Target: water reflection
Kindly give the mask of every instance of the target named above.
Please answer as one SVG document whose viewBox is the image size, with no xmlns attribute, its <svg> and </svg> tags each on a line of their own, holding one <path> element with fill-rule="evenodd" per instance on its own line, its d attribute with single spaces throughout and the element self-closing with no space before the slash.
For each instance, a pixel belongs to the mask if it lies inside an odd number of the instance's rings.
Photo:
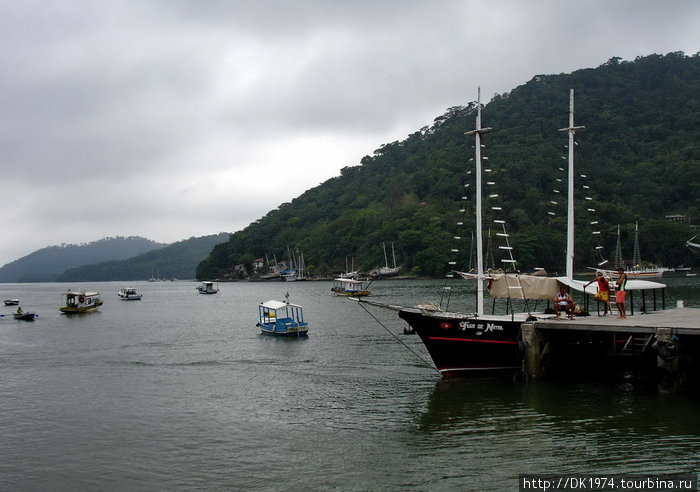
<svg viewBox="0 0 700 492">
<path fill-rule="evenodd" d="M 510 474 L 556 470 L 563 473 L 603 472 L 612 473 L 693 471 L 700 448 L 700 424 L 695 417 L 700 405 L 698 400 L 677 395 L 665 395 L 626 383 L 598 383 L 564 384 L 540 381 L 522 384 L 502 379 L 440 380 L 428 395 L 425 412 L 418 417 L 417 432 L 429 442 L 439 442 L 441 448 L 471 449 L 470 457 L 488 461 L 493 452 L 500 466 L 510 467 Z"/>
</svg>

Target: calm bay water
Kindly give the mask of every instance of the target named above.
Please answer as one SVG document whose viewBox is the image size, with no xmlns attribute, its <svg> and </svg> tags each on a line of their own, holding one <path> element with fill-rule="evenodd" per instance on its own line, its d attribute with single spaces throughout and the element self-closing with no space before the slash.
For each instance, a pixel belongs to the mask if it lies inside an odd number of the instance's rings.
<svg viewBox="0 0 700 492">
<path fill-rule="evenodd" d="M 33 323 L 0 318 L 0 490 L 516 490 L 520 473 L 672 473 L 697 470 L 700 453 L 700 399 L 662 394 L 624 382 L 598 383 L 514 383 L 508 378 L 444 380 L 421 360 L 429 358 L 417 337 L 402 335 L 405 324 L 392 312 L 370 311 L 384 324 L 383 328 L 355 302 L 330 296 L 331 282 L 268 283 L 221 283 L 219 295 L 198 295 L 193 282 L 131 283 L 145 296 L 141 302 L 121 302 L 115 293 L 127 284 L 0 284 L 0 298 L 19 297 L 25 310 L 34 310 L 41 316 Z M 311 327 L 308 339 L 280 339 L 261 335 L 255 326 L 258 302 L 283 298 L 287 291 L 293 301 L 302 304 Z M 372 285 L 378 302 L 439 300 L 440 281 L 382 281 Z M 101 291 L 105 303 L 97 313 L 70 317 L 58 313 L 62 292 L 68 288 Z M 668 277 L 667 306 L 682 298 L 688 307 L 700 307 L 700 277 Z M 416 352 L 403 347 L 386 329 Z"/>
</svg>

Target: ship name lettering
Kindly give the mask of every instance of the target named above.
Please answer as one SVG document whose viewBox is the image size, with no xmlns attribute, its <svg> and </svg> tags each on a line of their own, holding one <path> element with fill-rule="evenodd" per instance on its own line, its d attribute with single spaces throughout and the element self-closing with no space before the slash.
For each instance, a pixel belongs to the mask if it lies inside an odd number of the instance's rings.
<svg viewBox="0 0 700 492">
<path fill-rule="evenodd" d="M 504 330 L 502 325 L 493 323 L 489 323 L 479 324 L 475 322 L 465 321 L 461 321 L 459 324 L 459 329 L 463 331 L 472 330 L 477 330 L 479 333 L 484 332 L 489 332 L 502 331 Z"/>
</svg>

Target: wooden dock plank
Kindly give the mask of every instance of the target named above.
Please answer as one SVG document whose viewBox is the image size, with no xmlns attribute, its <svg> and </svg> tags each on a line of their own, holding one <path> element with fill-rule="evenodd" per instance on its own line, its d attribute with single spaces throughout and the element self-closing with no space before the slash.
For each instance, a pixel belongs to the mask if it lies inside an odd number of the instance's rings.
<svg viewBox="0 0 700 492">
<path fill-rule="evenodd" d="M 700 308 L 681 308 L 654 312 L 646 314 L 636 314 L 625 319 L 617 319 L 615 315 L 578 317 L 572 321 L 567 318 L 539 320 L 533 323 L 536 329 L 549 330 L 600 331 L 611 331 L 627 333 L 656 333 L 658 329 L 670 329 L 677 334 L 700 335 Z"/>
</svg>

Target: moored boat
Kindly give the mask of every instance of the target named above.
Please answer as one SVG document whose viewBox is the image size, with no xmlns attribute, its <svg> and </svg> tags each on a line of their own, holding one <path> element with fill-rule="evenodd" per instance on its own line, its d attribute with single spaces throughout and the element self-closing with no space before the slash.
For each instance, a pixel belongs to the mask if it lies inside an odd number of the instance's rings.
<svg viewBox="0 0 700 492">
<path fill-rule="evenodd" d="M 471 276 L 477 283 L 476 313 L 456 313 L 443 311 L 436 306 L 400 309 L 398 315 L 408 323 L 421 339 L 437 368 L 444 377 L 458 376 L 475 373 L 516 370 L 521 364 L 518 348 L 518 340 L 523 322 L 531 316 L 527 314 L 504 316 L 486 315 L 484 309 L 484 283 L 489 277 L 484 270 L 481 192 L 482 160 L 482 134 L 489 132 L 492 128 L 482 128 L 480 96 L 477 102 L 476 129 L 466 134 L 473 134 L 475 139 L 476 193 L 476 233 L 477 273 Z M 508 296 L 513 297 L 525 296 L 518 274 L 503 275 Z"/>
<path fill-rule="evenodd" d="M 518 370 L 522 365 L 522 327 L 524 323 L 554 316 L 550 314 L 538 313 L 530 308 L 529 301 L 552 300 L 561 286 L 585 293 L 584 282 L 573 279 L 574 240 L 574 166 L 574 134 L 580 127 L 574 126 L 573 89 L 570 96 L 569 126 L 561 130 L 569 135 L 567 240 L 566 253 L 566 276 L 553 278 L 536 275 L 523 275 L 517 272 L 497 274 L 485 272 L 483 253 L 482 200 L 482 177 L 481 136 L 492 129 L 481 127 L 481 103 L 477 101 L 476 129 L 467 133 L 475 136 L 476 222 L 476 237 L 477 271 L 473 274 L 452 271 L 448 276 L 456 273 L 463 278 L 475 280 L 477 285 L 476 313 L 442 311 L 439 305 L 427 304 L 416 307 L 393 306 L 362 299 L 360 302 L 398 311 L 398 316 L 408 322 L 412 331 L 419 335 L 437 368 L 446 377 L 509 370 Z M 524 300 L 525 312 L 516 314 L 511 309 L 507 315 L 488 314 L 484 313 L 484 285 L 487 280 L 491 297 L 505 299 L 512 309 L 512 299 Z M 493 219 L 494 223 L 503 225 L 503 232 L 496 235 L 506 238 L 506 246 L 499 247 L 510 257 L 501 260 L 505 266 L 511 266 L 515 263 L 503 220 Z M 666 286 L 661 284 L 639 280 L 630 280 L 627 284 L 627 290 L 640 289 L 658 289 Z M 502 207 L 490 207 L 494 211 L 500 211 Z M 493 193 L 489 198 L 499 196 Z"/>
<path fill-rule="evenodd" d="M 393 267 L 389 266 L 385 243 L 382 244 L 383 248 L 385 263 L 383 267 L 376 268 L 369 273 L 370 276 L 380 278 L 388 277 L 392 277 L 396 275 L 400 272 L 401 268 L 396 265 L 396 259 L 393 241 L 391 245 L 393 262 Z"/>
<path fill-rule="evenodd" d="M 7 299 L 3 301 L 6 307 L 7 306 L 19 305 L 19 300 L 17 299 Z"/>
<path fill-rule="evenodd" d="M 65 305 L 59 308 L 60 311 L 66 314 L 76 314 L 96 311 L 98 307 L 104 303 L 100 298 L 100 292 L 72 292 L 70 290 L 63 294 L 65 297 Z"/>
<path fill-rule="evenodd" d="M 353 278 L 338 277 L 334 281 L 334 285 L 331 289 L 334 295 L 343 296 L 366 296 L 370 295 L 370 291 L 367 288 L 367 282 Z"/>
<path fill-rule="evenodd" d="M 137 293 L 136 289 L 132 287 L 127 288 L 123 288 L 119 290 L 118 295 L 122 300 L 142 300 L 142 294 Z"/>
<path fill-rule="evenodd" d="M 305 336 L 308 332 L 308 323 L 304 320 L 303 307 L 296 304 L 289 303 L 289 301 L 284 302 L 273 300 L 259 304 L 259 319 L 256 325 L 266 334 L 284 336 Z"/>
<path fill-rule="evenodd" d="M 649 264 L 642 261 L 640 252 L 638 223 L 635 223 L 634 249 L 631 267 L 625 267 L 622 254 L 620 226 L 618 224 L 617 233 L 616 252 L 613 260 L 615 267 L 623 267 L 628 278 L 634 278 L 638 279 L 647 278 L 661 278 L 665 272 L 671 273 L 676 269 Z M 609 277 L 616 278 L 617 274 L 617 269 L 607 270 L 599 268 L 590 268 L 600 272 Z"/>
<path fill-rule="evenodd" d="M 628 278 L 636 278 L 640 279 L 647 278 L 661 278 L 665 272 L 674 272 L 674 269 L 665 267 L 642 267 L 636 266 L 629 269 L 626 269 L 625 272 Z M 616 270 L 608 270 L 597 268 L 595 270 L 611 278 L 617 278 L 618 274 Z"/>
<path fill-rule="evenodd" d="M 201 294 L 214 294 L 218 293 L 219 289 L 215 287 L 214 288 L 214 283 L 210 281 L 204 281 L 201 285 L 197 287 L 198 292 Z"/>
</svg>

